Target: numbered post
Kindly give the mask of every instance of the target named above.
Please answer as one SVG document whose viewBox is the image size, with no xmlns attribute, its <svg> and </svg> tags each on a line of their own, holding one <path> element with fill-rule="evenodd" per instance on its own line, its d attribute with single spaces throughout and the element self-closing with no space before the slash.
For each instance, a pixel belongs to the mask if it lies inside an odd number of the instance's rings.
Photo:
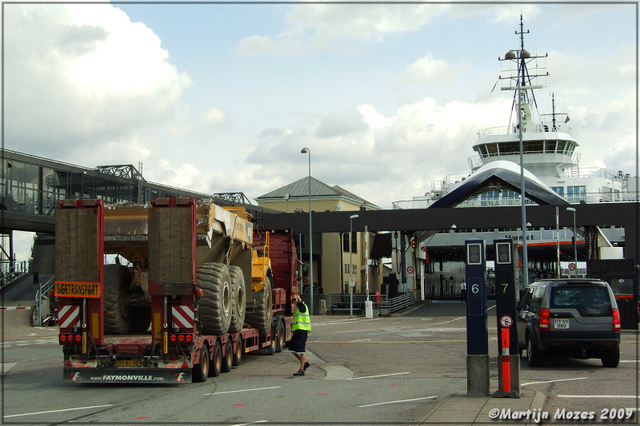
<svg viewBox="0 0 640 426">
<path fill-rule="evenodd" d="M 520 368 L 520 359 L 518 347 L 517 327 L 515 321 L 517 317 L 517 311 L 515 281 L 515 266 L 513 260 L 513 243 L 511 239 L 494 240 L 495 256 L 495 283 L 498 352 L 499 390 L 492 396 L 497 397 L 512 397 L 519 398 L 520 388 L 519 372 Z"/>
<path fill-rule="evenodd" d="M 488 351 L 487 300 L 485 279 L 486 263 L 485 241 L 480 239 L 465 240 L 466 256 L 466 275 L 467 291 L 466 314 L 467 336 L 467 396 L 484 396 L 489 395 L 489 360 Z"/>
</svg>

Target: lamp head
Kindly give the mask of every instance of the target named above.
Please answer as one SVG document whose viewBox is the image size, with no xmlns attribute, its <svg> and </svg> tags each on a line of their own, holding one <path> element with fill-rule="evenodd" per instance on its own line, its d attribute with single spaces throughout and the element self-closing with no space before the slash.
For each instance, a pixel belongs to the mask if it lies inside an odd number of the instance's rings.
<svg viewBox="0 0 640 426">
<path fill-rule="evenodd" d="M 352 215 L 351 214 L 350 219 L 354 219 L 359 218 L 359 215 L 355 214 L 357 215 Z"/>
<path fill-rule="evenodd" d="M 301 151 L 301 153 L 310 153 L 310 150 L 308 148 L 304 147 Z"/>
</svg>

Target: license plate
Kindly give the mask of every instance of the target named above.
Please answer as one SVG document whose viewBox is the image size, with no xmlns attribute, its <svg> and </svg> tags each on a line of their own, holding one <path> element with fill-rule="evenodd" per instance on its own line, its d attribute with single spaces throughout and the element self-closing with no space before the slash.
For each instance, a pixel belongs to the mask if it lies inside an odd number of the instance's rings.
<svg viewBox="0 0 640 426">
<path fill-rule="evenodd" d="M 569 329 L 570 327 L 569 323 L 569 319 L 554 319 L 554 329 Z"/>
<path fill-rule="evenodd" d="M 141 361 L 139 360 L 116 360 L 115 362 L 115 366 L 118 367 L 140 367 L 141 365 Z"/>
</svg>

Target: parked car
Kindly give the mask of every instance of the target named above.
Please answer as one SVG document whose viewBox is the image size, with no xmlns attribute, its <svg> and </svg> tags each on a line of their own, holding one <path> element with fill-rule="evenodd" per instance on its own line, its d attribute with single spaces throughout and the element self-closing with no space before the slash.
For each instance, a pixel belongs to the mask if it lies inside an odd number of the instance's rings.
<svg viewBox="0 0 640 426">
<path fill-rule="evenodd" d="M 597 279 L 552 279 L 534 283 L 526 288 L 518 306 L 517 319 L 518 342 L 520 354 L 526 349 L 529 366 L 536 367 L 542 365 L 544 358 L 560 357 L 591 358 L 601 358 L 603 366 L 614 368 L 618 366 L 620 354 L 619 348 L 621 323 L 618 307 L 612 290 L 608 283 Z"/>
</svg>

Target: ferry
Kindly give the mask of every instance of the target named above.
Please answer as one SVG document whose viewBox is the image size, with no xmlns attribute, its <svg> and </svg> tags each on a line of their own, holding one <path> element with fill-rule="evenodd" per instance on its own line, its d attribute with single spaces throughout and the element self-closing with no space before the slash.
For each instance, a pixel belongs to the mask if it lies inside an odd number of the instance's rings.
<svg viewBox="0 0 640 426">
<path fill-rule="evenodd" d="M 535 56 L 524 48 L 523 20 L 521 16 L 519 32 L 520 49 L 508 51 L 504 57 L 498 59 L 504 64 L 500 76 L 501 90 L 513 92 L 512 112 L 506 126 L 486 128 L 479 131 L 477 143 L 473 147 L 475 154 L 468 159 L 469 172 L 449 175 L 441 180 L 432 182 L 430 190 L 423 195 L 393 202 L 393 209 L 441 207 L 442 200 L 480 174 L 493 173 L 498 177 L 502 174 L 519 175 L 521 161 L 527 181 L 566 201 L 562 214 L 571 214 L 570 204 L 635 201 L 637 192 L 629 173 L 601 168 L 580 168 L 579 145 L 569 124 L 570 120 L 568 114 L 556 111 L 555 96 L 551 96 L 551 114 L 539 114 L 535 90 L 545 87 L 537 83 L 548 76 L 544 66 L 546 56 Z M 464 249 L 464 240 L 471 238 L 482 238 L 489 243 L 497 238 L 511 238 L 519 243 L 521 256 L 523 232 L 519 229 L 469 230 L 452 229 L 448 232 L 426 233 L 417 236 L 422 250 L 417 250 L 416 258 L 448 248 L 449 260 L 440 266 L 440 271 L 425 271 L 423 287 L 427 297 L 446 297 L 460 294 L 459 285 L 464 276 L 464 264 L 455 253 Z M 521 205 L 520 190 L 514 190 L 513 185 L 484 190 L 471 197 L 456 201 L 455 208 Z M 555 265 L 529 265 L 529 283 L 541 278 L 563 276 L 586 276 L 586 262 L 564 256 L 561 270 Z M 571 247 L 574 229 L 530 228 L 525 234 L 528 245 L 556 244 Z M 621 257 L 625 229 L 613 227 L 600 230 L 605 245 L 609 245 L 613 258 Z M 582 242 L 579 229 L 575 235 L 579 246 Z M 527 197 L 524 204 L 535 205 L 535 201 Z M 517 278 L 522 282 L 522 268 Z"/>
</svg>

